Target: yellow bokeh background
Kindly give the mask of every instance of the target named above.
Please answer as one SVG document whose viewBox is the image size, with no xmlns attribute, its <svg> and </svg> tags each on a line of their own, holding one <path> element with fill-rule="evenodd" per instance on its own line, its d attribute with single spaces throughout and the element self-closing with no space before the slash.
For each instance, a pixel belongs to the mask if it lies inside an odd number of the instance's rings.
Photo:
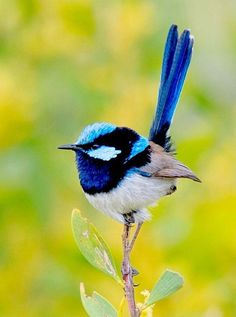
<svg viewBox="0 0 236 317">
<path fill-rule="evenodd" d="M 109 244 L 118 266 L 121 259 L 121 236 L 122 226 L 93 209 L 83 196 L 78 180 L 72 153 L 58 152 L 56 147 L 61 144 L 73 142 L 86 124 L 98 121 L 108 121 L 118 125 L 128 126 L 147 136 L 154 111 L 164 43 L 168 28 L 174 22 L 181 29 L 190 28 L 195 37 L 194 55 L 171 131 L 178 153 L 177 157 L 194 170 L 202 180 L 202 185 L 182 179 L 178 184 L 178 190 L 173 196 L 162 199 L 157 207 L 151 208 L 153 219 L 144 225 L 132 257 L 133 264 L 141 273 L 135 279 L 140 285 L 136 290 L 138 301 L 142 300 L 141 290 L 150 289 L 166 267 L 180 272 L 185 278 L 184 288 L 175 295 L 159 303 L 155 308 L 154 316 L 167 317 L 236 317 L 236 120 L 236 2 L 232 0 L 166 0 L 88 1 L 78 0 L 11 0 L 0 2 L 0 144 L 1 148 L 0 167 L 0 207 L 0 315 L 6 317 L 20 316 L 33 317 L 86 316 L 80 302 L 79 282 L 83 281 L 89 293 L 94 289 L 106 297 L 118 308 L 122 295 L 122 289 L 113 281 L 89 265 L 77 249 L 72 234 L 70 220 L 72 208 L 79 208 L 95 225 Z"/>
</svg>

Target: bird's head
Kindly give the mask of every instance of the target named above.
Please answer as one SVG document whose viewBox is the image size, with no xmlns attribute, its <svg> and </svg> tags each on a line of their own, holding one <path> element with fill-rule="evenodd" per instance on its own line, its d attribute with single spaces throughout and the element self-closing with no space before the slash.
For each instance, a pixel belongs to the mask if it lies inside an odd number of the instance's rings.
<svg viewBox="0 0 236 317">
<path fill-rule="evenodd" d="M 141 136 L 133 130 L 125 127 L 118 127 L 112 124 L 106 123 L 94 123 L 94 124 L 87 126 L 82 132 L 77 140 L 74 144 L 68 144 L 60 146 L 59 149 L 70 150 L 74 151 L 76 154 L 76 162 L 81 184 L 85 192 L 92 194 L 100 192 L 104 192 L 116 187 L 120 180 L 126 175 L 127 171 L 131 171 L 133 167 L 138 167 L 146 164 L 149 160 L 149 143 L 147 139 Z"/>
<path fill-rule="evenodd" d="M 68 144 L 57 147 L 60 149 L 67 150 L 71 150 L 75 151 L 78 157 L 82 156 L 88 160 L 89 159 L 99 161 L 107 162 L 116 160 L 124 162 L 129 160 L 147 148 L 149 144 L 147 139 L 141 136 L 133 130 L 125 127 L 118 127 L 112 124 L 111 123 L 100 123 L 95 123 L 86 127 L 82 132 L 76 142 L 72 144 Z"/>
</svg>

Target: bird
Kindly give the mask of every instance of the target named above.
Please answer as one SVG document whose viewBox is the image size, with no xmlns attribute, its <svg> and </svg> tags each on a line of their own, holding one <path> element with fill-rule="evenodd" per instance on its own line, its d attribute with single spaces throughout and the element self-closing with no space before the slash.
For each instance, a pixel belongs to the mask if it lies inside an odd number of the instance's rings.
<svg viewBox="0 0 236 317">
<path fill-rule="evenodd" d="M 126 225 L 139 224 L 150 219 L 150 214 L 147 207 L 156 204 L 161 197 L 174 193 L 177 189 L 176 185 L 178 178 L 186 178 L 198 182 L 202 181 L 186 166 L 175 158 L 175 150 L 169 132 L 172 121 L 189 66 L 192 55 L 194 39 L 189 30 L 185 29 L 179 37 L 177 25 L 172 24 L 169 30 L 164 50 L 159 90 L 154 118 L 150 128 L 149 137 L 144 137 L 129 127 L 119 127 L 114 124 L 105 122 L 97 122 L 89 125 L 84 128 L 75 143 L 62 145 L 57 148 L 64 150 L 71 150 L 75 152 L 76 162 L 80 183 L 86 197 L 93 207 L 121 223 Z"/>
</svg>

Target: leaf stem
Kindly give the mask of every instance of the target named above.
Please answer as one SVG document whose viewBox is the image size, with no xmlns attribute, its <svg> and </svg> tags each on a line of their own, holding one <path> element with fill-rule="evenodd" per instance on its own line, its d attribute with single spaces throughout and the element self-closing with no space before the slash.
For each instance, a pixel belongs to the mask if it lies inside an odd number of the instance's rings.
<svg viewBox="0 0 236 317">
<path fill-rule="evenodd" d="M 124 223 L 124 228 L 122 236 L 123 247 L 123 251 L 122 274 L 125 285 L 124 290 L 125 290 L 125 294 L 128 304 L 129 311 L 130 313 L 130 317 L 138 317 L 140 316 L 140 312 L 136 305 L 135 300 L 134 291 L 133 276 L 133 272 L 132 268 L 130 264 L 130 254 L 142 225 L 142 223 L 140 223 L 139 225 L 138 223 L 136 230 L 132 239 L 131 242 L 129 241 L 130 231 L 131 227 L 129 225 L 125 224 Z"/>
</svg>

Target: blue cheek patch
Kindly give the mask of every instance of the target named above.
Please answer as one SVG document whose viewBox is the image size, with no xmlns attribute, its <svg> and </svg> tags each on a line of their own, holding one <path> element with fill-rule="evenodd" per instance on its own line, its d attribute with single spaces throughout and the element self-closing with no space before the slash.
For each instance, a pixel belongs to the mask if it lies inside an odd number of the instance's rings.
<svg viewBox="0 0 236 317">
<path fill-rule="evenodd" d="M 90 157 L 103 160 L 104 161 L 108 161 L 112 159 L 117 157 L 121 152 L 121 150 L 117 150 L 115 147 L 103 146 L 102 146 L 97 149 L 91 150 L 90 149 L 87 153 Z"/>
<path fill-rule="evenodd" d="M 149 144 L 149 141 L 145 138 L 141 136 L 140 137 L 135 143 L 134 143 L 130 154 L 128 158 L 128 160 L 132 158 L 146 149 Z"/>
</svg>

